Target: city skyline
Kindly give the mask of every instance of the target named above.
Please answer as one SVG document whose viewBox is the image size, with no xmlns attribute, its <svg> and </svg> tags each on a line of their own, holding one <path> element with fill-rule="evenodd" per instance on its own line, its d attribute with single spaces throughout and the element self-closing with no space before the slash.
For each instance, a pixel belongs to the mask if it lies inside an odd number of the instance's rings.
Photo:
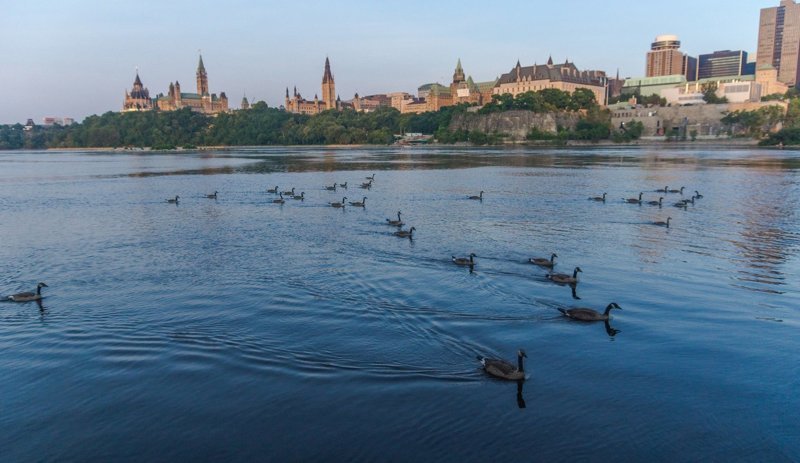
<svg viewBox="0 0 800 463">
<path fill-rule="evenodd" d="M 622 77 L 644 76 L 645 55 L 656 34 L 678 34 L 684 52 L 695 55 L 726 49 L 756 52 L 760 8 L 777 6 L 778 0 L 754 0 L 735 4 L 718 0 L 708 1 L 701 10 L 687 15 L 688 1 L 679 0 L 667 11 L 657 11 L 660 25 L 652 26 L 653 5 L 604 4 L 575 0 L 556 5 L 530 5 L 520 2 L 505 3 L 494 15 L 468 2 L 442 2 L 434 6 L 415 1 L 404 2 L 402 11 L 358 1 L 334 6 L 317 1 L 304 2 L 304 7 L 269 3 L 254 5 L 239 0 L 220 10 L 209 2 L 176 2 L 167 6 L 145 1 L 137 12 L 120 2 L 87 2 L 78 6 L 50 2 L 9 5 L 5 8 L 14 21 L 0 33 L 0 48 L 5 58 L 0 82 L 7 94 L 0 111 L 0 123 L 24 122 L 29 117 L 39 124 L 44 116 L 72 117 L 79 121 L 88 115 L 120 110 L 120 100 L 133 81 L 136 69 L 152 96 L 168 91 L 169 82 L 193 83 L 198 50 L 202 50 L 214 94 L 224 90 L 235 108 L 245 93 L 251 102 L 262 100 L 273 106 L 282 105 L 285 87 L 295 87 L 309 98 L 318 92 L 325 56 L 330 57 L 339 95 L 344 101 L 354 95 L 403 91 L 415 94 L 417 86 L 430 82 L 449 83 L 456 60 L 461 59 L 466 73 L 478 80 L 492 79 L 507 71 L 518 59 L 527 65 L 568 59 L 585 69 L 602 69 L 612 75 L 619 69 Z M 531 17 L 531 24 L 518 25 L 503 19 L 506 9 L 510 18 Z M 722 10 L 732 27 L 712 28 Z"/>
</svg>

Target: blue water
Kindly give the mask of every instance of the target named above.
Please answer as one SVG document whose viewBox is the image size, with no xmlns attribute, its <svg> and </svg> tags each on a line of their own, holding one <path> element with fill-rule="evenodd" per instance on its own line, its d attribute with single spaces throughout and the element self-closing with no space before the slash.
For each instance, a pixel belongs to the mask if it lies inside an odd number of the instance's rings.
<svg viewBox="0 0 800 463">
<path fill-rule="evenodd" d="M 538 150 L 430 149 L 261 149 L 172 154 L 52 152 L 0 152 L 0 296 L 33 289 L 40 280 L 48 283 L 43 304 L 0 302 L 0 461 L 498 461 L 511 458 L 520 461 L 800 461 L 800 296 L 800 155 L 789 151 L 630 149 Z M 487 377 L 474 357 L 481 354 L 514 360 L 518 347 L 528 352 L 524 387 Z M 666 185 L 705 195 L 685 211 L 670 206 L 682 196 L 667 193 L 663 208 L 622 203 L 642 190 L 649 201 Z M 526 259 L 553 253 L 559 254 L 557 272 L 584 269 L 576 289 L 555 284 Z M 619 303 L 609 327 L 566 320 L 556 308 L 582 306 L 602 310 L 611 301 Z M 412 240 L 395 237 L 384 221 L 398 212 L 416 231 Z M 305 191 L 306 200 L 277 205 L 266 188 Z M 477 254 L 474 271 L 451 264 L 450 257 Z M 331 208 L 346 195 L 352 202 L 366 196 L 366 208 Z M 323 186 L 348 181 L 349 189 L 330 193 Z M 371 190 L 356 187 L 375 172 Z M 586 200 L 608 191 L 606 204 Z M 651 224 L 672 217 L 670 229 Z M 465 198 L 485 190 L 483 202 Z M 179 205 L 164 202 L 179 194 Z M 218 189 L 218 200 L 204 198 Z"/>
</svg>

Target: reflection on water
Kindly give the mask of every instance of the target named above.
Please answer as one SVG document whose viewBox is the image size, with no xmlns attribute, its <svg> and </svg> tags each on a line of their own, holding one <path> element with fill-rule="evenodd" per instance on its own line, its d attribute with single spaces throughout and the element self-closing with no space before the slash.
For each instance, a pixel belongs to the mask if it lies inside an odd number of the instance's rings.
<svg viewBox="0 0 800 463">
<path fill-rule="evenodd" d="M 46 280 L 51 289 L 42 305 L 0 303 L 0 389 L 3 393 L 0 445 L 4 461 L 167 460 L 413 460 L 422 454 L 433 461 L 558 460 L 800 460 L 797 387 L 799 336 L 798 156 L 790 151 L 627 149 L 259 149 L 172 154 L 92 153 L 0 153 L 0 295 Z M 476 353 L 498 356 L 521 347 L 532 355 L 525 384 L 514 385 L 489 379 L 473 366 Z M 554 312 L 575 299 L 592 308 L 615 299 L 627 310 L 600 325 L 566 322 Z M 580 285 L 557 285 L 527 259 L 557 253 L 556 274 L 583 268 Z M 684 195 L 668 194 L 663 208 L 625 204 L 620 200 L 644 192 L 644 201 L 657 200 L 663 186 L 687 187 Z M 413 239 L 398 239 L 386 221 L 402 210 L 403 231 L 415 226 Z M 273 205 L 275 187 L 305 193 L 303 200 Z M 367 207 L 331 208 L 330 202 L 369 196 Z M 695 189 L 705 196 L 683 210 L 670 206 Z M 476 266 L 456 267 L 450 258 L 475 252 Z M 345 182 L 350 188 L 330 192 L 323 187 Z M 651 223 L 672 216 L 669 230 Z M 606 203 L 585 199 L 608 191 Z M 466 199 L 483 189 L 483 202 Z M 179 207 L 163 201 L 180 194 Z M 204 196 L 218 190 L 215 202 Z"/>
</svg>

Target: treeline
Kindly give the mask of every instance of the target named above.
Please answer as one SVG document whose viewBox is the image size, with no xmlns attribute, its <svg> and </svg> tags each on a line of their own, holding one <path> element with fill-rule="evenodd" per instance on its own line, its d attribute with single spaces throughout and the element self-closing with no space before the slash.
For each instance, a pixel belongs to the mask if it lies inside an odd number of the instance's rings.
<svg viewBox="0 0 800 463">
<path fill-rule="evenodd" d="M 37 127 L 25 132 L 22 125 L 0 126 L 0 149 L 78 148 L 93 147 L 151 147 L 155 149 L 221 145 L 237 146 L 250 145 L 314 145 L 337 144 L 392 144 L 395 134 L 404 132 L 446 133 L 453 114 L 466 110 L 467 106 L 463 105 L 444 108 L 437 112 L 401 115 L 396 109 L 385 107 L 369 113 L 361 113 L 351 110 L 329 111 L 313 116 L 289 113 L 260 102 L 246 110 L 220 114 L 214 117 L 194 112 L 187 108 L 169 112 L 152 111 L 123 113 L 110 112 L 88 117 L 81 123 L 65 127 Z"/>
<path fill-rule="evenodd" d="M 469 142 L 478 145 L 503 143 L 505 134 L 458 130 L 450 131 L 450 125 L 454 115 L 470 110 L 469 105 L 458 105 L 420 114 L 402 114 L 394 108 L 383 107 L 369 113 L 330 110 L 314 116 L 295 114 L 259 102 L 247 110 L 220 114 L 214 117 L 194 112 L 187 108 L 172 112 L 153 111 L 124 113 L 112 112 L 88 117 L 81 123 L 63 127 L 36 127 L 25 131 L 21 125 L 0 126 L 0 149 L 80 148 L 95 147 L 148 147 L 156 149 L 190 148 L 199 146 L 318 145 L 335 144 L 392 144 L 395 134 L 410 132 L 432 134 L 439 143 Z M 611 129 L 609 112 L 600 108 L 591 90 L 579 89 L 572 93 L 550 89 L 516 95 L 495 95 L 492 101 L 476 112 L 483 114 L 513 110 L 523 110 L 537 112 L 578 112 L 582 115 L 576 128 L 560 128 L 557 134 L 531 132 L 530 140 L 554 139 L 598 140 L 618 137 L 627 131 Z"/>
</svg>

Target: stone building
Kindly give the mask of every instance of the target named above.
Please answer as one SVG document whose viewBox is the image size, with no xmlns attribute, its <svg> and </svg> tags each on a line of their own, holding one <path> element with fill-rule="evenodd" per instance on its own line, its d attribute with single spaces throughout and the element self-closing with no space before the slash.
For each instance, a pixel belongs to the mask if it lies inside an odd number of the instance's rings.
<svg viewBox="0 0 800 463">
<path fill-rule="evenodd" d="M 459 58 L 455 69 L 452 82 L 447 86 L 437 83 L 430 83 L 420 86 L 416 97 L 406 94 L 394 94 L 403 96 L 400 98 L 396 97 L 392 99 L 392 106 L 404 113 L 419 113 L 431 111 L 437 111 L 444 107 L 460 104 L 469 104 L 481 106 L 491 101 L 493 90 L 499 79 L 476 83 L 471 76 L 466 76 Z"/>
<path fill-rule="evenodd" d="M 507 94 L 516 95 L 531 91 L 535 92 L 546 89 L 556 89 L 572 93 L 577 89 L 582 88 L 592 91 L 598 104 L 606 105 L 606 84 L 607 78 L 604 71 L 580 71 L 575 65 L 567 60 L 562 64 L 554 64 L 551 57 L 545 65 L 521 66 L 519 61 L 511 71 L 501 76 L 493 89 L 493 93 L 498 95 Z"/>
<path fill-rule="evenodd" d="M 286 89 L 285 102 L 284 106 L 286 111 L 294 113 L 312 115 L 317 114 L 323 111 L 333 109 L 339 109 L 338 98 L 336 94 L 334 78 L 331 71 L 329 58 L 326 57 L 321 89 L 323 91 L 321 100 L 318 95 L 315 95 L 313 100 L 305 100 L 295 87 L 292 95 L 290 99 L 288 87 Z"/>
<path fill-rule="evenodd" d="M 122 112 L 141 111 L 148 111 L 153 109 L 153 101 L 150 97 L 148 89 L 144 87 L 141 81 L 137 70 L 132 89 L 129 93 L 126 89 Z"/>
<path fill-rule="evenodd" d="M 189 107 L 194 111 L 206 114 L 215 114 L 229 111 L 227 95 L 223 92 L 218 96 L 209 92 L 208 76 L 203 61 L 202 56 L 200 56 L 196 73 L 197 93 L 187 93 L 181 92 L 180 82 L 170 83 L 167 96 L 161 95 L 156 99 L 157 109 L 164 111 L 171 111 L 180 109 L 185 107 Z"/>
</svg>

